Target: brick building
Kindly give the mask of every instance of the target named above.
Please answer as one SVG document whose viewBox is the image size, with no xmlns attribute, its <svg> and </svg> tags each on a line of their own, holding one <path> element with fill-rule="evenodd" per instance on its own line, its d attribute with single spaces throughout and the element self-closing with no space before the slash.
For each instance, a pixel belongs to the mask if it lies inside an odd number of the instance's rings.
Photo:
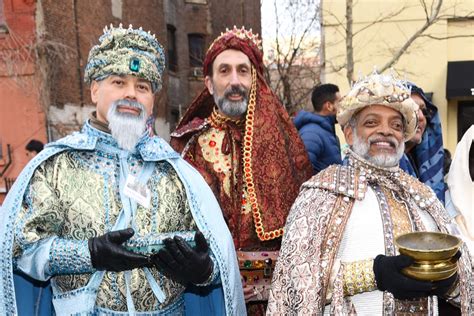
<svg viewBox="0 0 474 316">
<path fill-rule="evenodd" d="M 159 93 L 155 106 L 158 133 L 166 139 L 185 109 L 204 86 L 202 75 L 202 60 L 206 50 L 212 40 L 228 27 L 244 25 L 260 33 L 260 2 L 251 0 L 106 0 L 99 1 L 85 0 L 0 0 L 0 101 L 0 200 L 0 204 L 12 180 L 17 176 L 28 160 L 23 146 L 32 138 L 47 141 L 54 140 L 78 129 L 94 108 L 91 102 L 89 88 L 83 81 L 83 71 L 91 45 L 96 43 L 105 25 L 114 24 L 141 26 L 155 34 L 166 50 L 167 66 L 163 90 Z M 7 147 L 11 147 L 9 161 Z"/>
</svg>

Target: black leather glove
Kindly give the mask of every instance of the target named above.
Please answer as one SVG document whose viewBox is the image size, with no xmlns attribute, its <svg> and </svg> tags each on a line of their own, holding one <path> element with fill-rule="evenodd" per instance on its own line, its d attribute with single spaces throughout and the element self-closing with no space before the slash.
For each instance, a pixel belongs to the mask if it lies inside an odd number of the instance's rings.
<svg viewBox="0 0 474 316">
<path fill-rule="evenodd" d="M 165 247 L 151 257 L 151 260 L 162 273 L 175 280 L 183 284 L 201 284 L 208 280 L 213 270 L 213 263 L 209 255 L 209 248 L 204 236 L 201 232 L 196 232 L 195 237 L 196 246 L 192 249 L 188 243 L 178 236 L 164 240 Z"/>
<path fill-rule="evenodd" d="M 373 269 L 378 290 L 387 291 L 393 294 L 396 299 L 411 299 L 425 297 L 432 295 L 432 291 L 435 287 L 433 282 L 420 281 L 406 276 L 401 273 L 402 269 L 412 264 L 414 260 L 410 257 L 405 255 L 392 256 L 378 255 L 374 260 Z"/>
<path fill-rule="evenodd" d="M 88 242 L 92 265 L 96 270 L 104 270 L 116 272 L 141 268 L 149 265 L 149 259 L 147 256 L 139 254 L 126 250 L 121 244 L 128 240 L 134 235 L 134 230 L 131 228 L 122 230 L 109 232 L 101 236 L 90 238 Z"/>
</svg>

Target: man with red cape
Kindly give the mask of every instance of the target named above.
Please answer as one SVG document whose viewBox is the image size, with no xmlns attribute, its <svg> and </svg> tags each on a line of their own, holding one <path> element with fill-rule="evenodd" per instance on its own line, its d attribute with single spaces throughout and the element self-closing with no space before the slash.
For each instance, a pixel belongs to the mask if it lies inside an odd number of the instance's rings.
<svg viewBox="0 0 474 316">
<path fill-rule="evenodd" d="M 312 169 L 303 144 L 285 109 L 264 80 L 261 42 L 257 35 L 247 30 L 234 27 L 219 36 L 211 45 L 206 54 L 203 67 L 206 87 L 189 107 L 171 137 L 171 146 L 200 172 L 213 191 L 219 202 L 236 247 L 244 283 L 244 291 L 247 302 L 254 301 L 247 306 L 250 314 L 262 312 L 266 300 L 271 279 L 271 271 L 274 266 L 288 212 L 299 191 L 300 185 L 311 177 Z"/>
</svg>

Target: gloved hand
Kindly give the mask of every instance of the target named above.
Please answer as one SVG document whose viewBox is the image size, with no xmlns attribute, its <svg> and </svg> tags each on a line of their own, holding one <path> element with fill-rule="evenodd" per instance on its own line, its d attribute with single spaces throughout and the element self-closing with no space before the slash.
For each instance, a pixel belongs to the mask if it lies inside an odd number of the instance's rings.
<svg viewBox="0 0 474 316">
<path fill-rule="evenodd" d="M 420 281 L 406 276 L 401 273 L 402 269 L 412 264 L 414 260 L 410 257 L 405 255 L 392 256 L 378 255 L 374 260 L 373 267 L 377 288 L 382 291 L 387 291 L 393 294 L 396 299 L 411 299 L 429 296 L 434 288 L 433 282 Z"/>
<path fill-rule="evenodd" d="M 447 279 L 434 282 L 433 281 L 433 285 L 434 289 L 431 291 L 430 295 L 435 295 L 440 297 L 444 297 L 452 287 L 457 280 L 458 279 L 458 275 L 456 272 L 455 274 Z"/>
<path fill-rule="evenodd" d="M 162 273 L 175 280 L 183 284 L 202 284 L 209 278 L 213 270 L 213 263 L 209 255 L 209 249 L 205 238 L 201 232 L 196 232 L 195 237 L 196 246 L 192 249 L 188 243 L 178 236 L 164 240 L 165 247 L 152 256 L 151 260 Z"/>
<path fill-rule="evenodd" d="M 134 230 L 131 228 L 122 230 L 109 232 L 101 236 L 90 238 L 88 242 L 92 265 L 96 270 L 104 270 L 116 272 L 141 268 L 149 265 L 149 259 L 147 256 L 139 254 L 126 250 L 121 244 L 128 240 L 134 235 Z"/>
</svg>

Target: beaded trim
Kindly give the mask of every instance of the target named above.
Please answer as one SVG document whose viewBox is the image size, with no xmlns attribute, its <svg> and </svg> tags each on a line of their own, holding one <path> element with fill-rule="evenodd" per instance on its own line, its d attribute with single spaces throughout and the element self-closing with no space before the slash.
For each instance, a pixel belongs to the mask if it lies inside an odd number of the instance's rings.
<svg viewBox="0 0 474 316">
<path fill-rule="evenodd" d="M 383 295 L 383 309 L 384 315 L 413 314 L 424 314 L 432 304 L 433 299 L 431 297 L 406 300 L 401 300 L 395 299 L 391 293 L 385 291 Z M 394 243 L 394 227 L 391 215 L 390 208 L 388 201 L 388 197 L 384 192 L 381 187 L 377 185 L 372 185 L 381 211 L 383 226 L 385 250 L 386 255 L 392 256 L 396 255 L 396 251 Z M 423 228 L 419 230 L 424 230 Z M 419 224 L 420 226 L 421 220 Z"/>
<path fill-rule="evenodd" d="M 359 293 L 368 292 L 376 290 L 375 277 L 372 267 L 373 267 L 373 259 L 367 259 L 358 261 L 343 263 L 343 281 L 344 279 L 343 287 L 345 296 L 349 295 L 352 296 Z"/>
<path fill-rule="evenodd" d="M 52 243 L 49 256 L 50 262 L 49 267 L 51 275 L 80 274 L 93 272 L 88 244 L 88 240 L 75 240 L 60 238 L 56 238 Z"/>
<path fill-rule="evenodd" d="M 195 231 L 184 231 L 180 232 L 179 231 L 175 232 L 162 233 L 155 235 L 150 235 L 129 239 L 125 244 L 125 248 L 131 251 L 144 254 L 152 254 L 157 252 L 164 247 L 164 240 L 172 237 L 178 236 L 185 240 L 189 244 L 193 246 L 195 245 L 194 240 L 195 235 Z"/>
<path fill-rule="evenodd" d="M 327 223 L 327 229 L 322 240 L 321 255 L 321 264 L 320 277 L 324 285 L 322 291 L 321 296 L 323 300 L 326 298 L 331 272 L 343 235 L 344 229 L 340 229 L 345 227 L 352 211 L 352 209 L 355 200 L 346 196 L 339 195 L 334 204 L 334 208 L 337 212 L 332 212 Z M 333 302 L 338 300 L 338 297 L 342 298 L 342 291 L 340 296 L 333 292 Z"/>
<path fill-rule="evenodd" d="M 234 25 L 233 29 L 230 29 L 226 28 L 226 32 L 221 32 L 220 36 L 219 36 L 213 41 L 208 50 L 208 52 L 211 50 L 215 43 L 219 41 L 223 38 L 226 37 L 230 37 L 234 36 L 246 41 L 253 43 L 261 52 L 263 50 L 262 45 L 262 41 L 257 33 L 254 34 L 251 27 L 248 31 L 247 31 L 243 25 L 239 30 L 235 25 Z"/>
<path fill-rule="evenodd" d="M 252 65 L 252 84 L 246 118 L 246 122 L 244 134 L 243 159 L 244 183 L 246 187 L 254 221 L 255 226 L 255 230 L 259 239 L 262 241 L 268 241 L 279 237 L 283 235 L 284 229 L 282 228 L 267 232 L 263 226 L 262 215 L 257 199 L 255 186 L 253 178 L 252 165 L 251 156 L 252 158 L 252 150 L 254 127 L 254 118 L 256 103 L 256 93 L 257 89 L 256 70 Z"/>
</svg>

